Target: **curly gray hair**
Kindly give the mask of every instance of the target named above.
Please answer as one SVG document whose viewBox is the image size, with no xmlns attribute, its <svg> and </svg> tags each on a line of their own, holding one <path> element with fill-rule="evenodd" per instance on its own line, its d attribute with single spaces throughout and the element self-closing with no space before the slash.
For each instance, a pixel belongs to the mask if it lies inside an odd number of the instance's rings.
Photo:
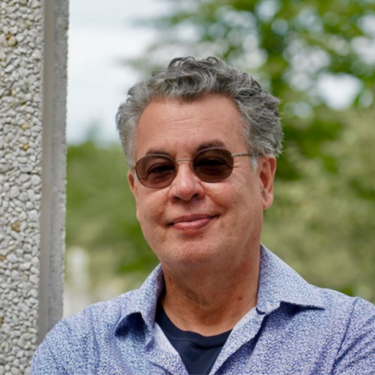
<svg viewBox="0 0 375 375">
<path fill-rule="evenodd" d="M 192 57 L 174 58 L 166 68 L 155 71 L 151 78 L 139 82 L 129 89 L 127 98 L 119 107 L 116 117 L 117 126 L 127 162 L 132 169 L 135 165 L 134 154 L 137 124 L 142 113 L 150 102 L 166 99 L 172 99 L 184 102 L 191 102 L 212 94 L 219 95 L 229 98 L 236 106 L 244 123 L 244 135 L 248 144 L 249 152 L 258 156 L 271 154 L 276 156 L 281 153 L 281 145 L 283 136 L 278 109 L 279 100 L 261 88 L 260 84 L 250 75 L 237 69 L 214 57 L 208 57 L 207 59 L 197 60 Z M 256 166 L 256 157 L 253 162 Z"/>
</svg>

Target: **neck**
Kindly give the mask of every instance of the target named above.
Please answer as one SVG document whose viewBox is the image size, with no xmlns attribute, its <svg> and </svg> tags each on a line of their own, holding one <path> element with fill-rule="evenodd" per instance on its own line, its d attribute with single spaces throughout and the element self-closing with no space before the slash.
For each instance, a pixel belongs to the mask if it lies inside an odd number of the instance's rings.
<svg viewBox="0 0 375 375">
<path fill-rule="evenodd" d="M 187 272 L 173 272 L 163 265 L 165 285 L 165 292 L 161 298 L 161 302 L 166 313 L 172 322 L 180 329 L 199 333 L 205 336 L 210 336 L 222 333 L 232 329 L 241 318 L 256 305 L 258 288 L 259 272 L 259 255 L 248 264 L 241 264 L 239 268 L 229 268 L 210 270 L 206 268 L 200 270 L 194 267 Z"/>
</svg>

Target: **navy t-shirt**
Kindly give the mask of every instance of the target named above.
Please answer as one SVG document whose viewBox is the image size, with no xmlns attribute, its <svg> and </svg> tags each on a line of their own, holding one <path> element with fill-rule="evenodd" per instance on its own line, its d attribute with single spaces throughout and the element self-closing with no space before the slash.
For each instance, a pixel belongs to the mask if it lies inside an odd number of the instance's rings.
<svg viewBox="0 0 375 375">
<path fill-rule="evenodd" d="M 168 339 L 179 354 L 189 374 L 194 375 L 200 374 L 198 375 L 208 374 L 213 366 L 217 358 L 231 331 L 225 332 L 221 334 L 207 337 L 193 332 L 180 330 L 173 324 L 164 311 L 164 310 L 159 302 L 156 315 L 156 321 L 161 328 Z"/>
</svg>

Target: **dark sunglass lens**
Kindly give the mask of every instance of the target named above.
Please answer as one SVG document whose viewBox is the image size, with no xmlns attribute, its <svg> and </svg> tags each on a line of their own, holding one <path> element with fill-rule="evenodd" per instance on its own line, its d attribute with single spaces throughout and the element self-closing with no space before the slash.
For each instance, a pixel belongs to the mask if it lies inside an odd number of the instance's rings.
<svg viewBox="0 0 375 375">
<path fill-rule="evenodd" d="M 202 180 L 206 182 L 218 182 L 223 180 L 229 177 L 232 172 L 233 168 L 233 158 L 228 150 L 222 149 L 210 149 L 199 152 L 195 157 L 193 161 L 193 166 L 196 173 L 198 177 Z"/>
<path fill-rule="evenodd" d="M 137 162 L 136 166 L 136 170 L 137 176 L 141 183 L 145 186 L 151 188 L 162 188 L 168 186 L 174 178 L 176 172 L 176 168 L 175 164 L 173 160 L 167 156 L 159 155 L 149 155 L 142 158 Z"/>
</svg>

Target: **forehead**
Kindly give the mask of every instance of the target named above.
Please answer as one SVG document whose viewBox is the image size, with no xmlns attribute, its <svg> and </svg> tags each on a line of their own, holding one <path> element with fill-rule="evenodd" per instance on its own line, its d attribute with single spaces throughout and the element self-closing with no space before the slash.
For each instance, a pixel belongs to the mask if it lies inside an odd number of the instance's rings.
<svg viewBox="0 0 375 375">
<path fill-rule="evenodd" d="M 179 152 L 186 153 L 192 153 L 202 148 L 202 145 L 225 147 L 235 153 L 240 148 L 245 151 L 246 145 L 243 122 L 239 112 L 234 104 L 230 99 L 220 96 L 209 96 L 202 99 L 190 102 L 183 102 L 175 100 L 169 100 L 153 101 L 146 107 L 139 120 L 136 133 L 135 152 L 136 158 L 155 151 L 163 152 L 177 155 Z"/>
</svg>

